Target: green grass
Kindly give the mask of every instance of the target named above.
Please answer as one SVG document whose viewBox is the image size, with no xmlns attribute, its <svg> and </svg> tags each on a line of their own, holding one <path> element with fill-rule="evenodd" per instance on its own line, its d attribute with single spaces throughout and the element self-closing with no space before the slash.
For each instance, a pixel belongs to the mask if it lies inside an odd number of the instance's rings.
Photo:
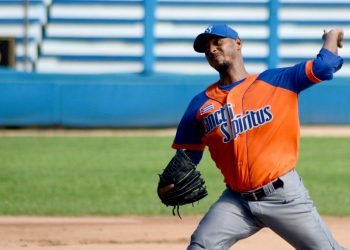
<svg viewBox="0 0 350 250">
<path fill-rule="evenodd" d="M 102 138 L 56 137 L 50 138 L 12 137 L 0 137 L 0 214 L 5 215 L 111 215 L 134 214 L 169 214 L 171 209 L 161 204 L 156 193 L 158 176 L 175 152 L 170 147 L 173 138 L 163 137 L 118 137 Z M 350 138 L 302 138 L 301 143 L 301 151 L 298 169 L 321 214 L 344 216 L 350 214 Z M 216 200 L 224 188 L 221 175 L 209 158 L 207 151 L 198 169 L 203 173 L 210 195 L 193 208 L 187 205 L 181 209 L 182 214 L 204 213 L 212 202 Z"/>
<path fill-rule="evenodd" d="M 319 212 L 323 214 L 332 215 L 350 215 L 350 138 L 302 138 L 301 143 L 298 171 L 303 178 L 304 183 L 317 206 Z"/>
</svg>

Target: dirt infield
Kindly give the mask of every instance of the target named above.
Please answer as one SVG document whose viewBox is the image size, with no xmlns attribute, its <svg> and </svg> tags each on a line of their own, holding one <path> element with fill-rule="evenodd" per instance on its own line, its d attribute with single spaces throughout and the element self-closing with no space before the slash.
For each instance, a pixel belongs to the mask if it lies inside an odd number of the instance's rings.
<svg viewBox="0 0 350 250">
<path fill-rule="evenodd" d="M 113 250 L 181 250 L 185 249 L 190 236 L 201 216 L 189 217 L 185 217 L 181 220 L 176 217 L 134 217 L 126 217 L 74 217 L 70 218 L 66 217 L 0 217 L 0 249 L 5 250 L 15 250 L 19 249 L 32 250 Z M 238 243 L 234 249 L 241 250 L 250 250 L 254 249 L 265 250 L 283 250 L 294 249 L 268 229 L 264 229 L 253 236 Z M 349 231 L 350 233 L 350 218 L 344 218 L 324 217 L 325 221 L 331 229 L 335 238 L 345 247 L 349 248 L 350 244 Z"/>
</svg>

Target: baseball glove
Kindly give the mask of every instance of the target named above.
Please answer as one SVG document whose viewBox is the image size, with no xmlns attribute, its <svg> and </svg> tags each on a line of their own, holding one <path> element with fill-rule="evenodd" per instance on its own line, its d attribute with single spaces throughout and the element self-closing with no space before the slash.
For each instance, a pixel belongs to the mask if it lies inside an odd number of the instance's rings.
<svg viewBox="0 0 350 250">
<path fill-rule="evenodd" d="M 177 215 L 181 218 L 179 211 L 180 206 L 187 204 L 193 203 L 203 198 L 208 194 L 206 189 L 204 180 L 201 176 L 200 172 L 196 170 L 195 166 L 190 159 L 183 150 L 177 150 L 176 154 L 171 160 L 163 171 L 159 176 L 158 190 L 163 187 L 174 184 L 174 188 L 169 191 L 162 197 L 159 196 L 162 202 L 167 206 L 173 206 L 173 214 L 175 217 L 175 210 L 177 210 Z"/>
</svg>

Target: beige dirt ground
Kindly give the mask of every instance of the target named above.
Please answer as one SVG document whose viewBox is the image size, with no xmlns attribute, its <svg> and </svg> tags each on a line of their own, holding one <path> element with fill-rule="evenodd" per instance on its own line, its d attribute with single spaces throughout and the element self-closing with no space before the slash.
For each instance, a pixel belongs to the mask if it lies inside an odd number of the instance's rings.
<svg viewBox="0 0 350 250">
<path fill-rule="evenodd" d="M 0 249 L 7 250 L 113 250 L 184 250 L 191 234 L 195 228 L 201 216 L 185 217 L 181 220 L 176 217 L 135 217 L 122 217 L 16 217 L 0 217 Z M 238 250 L 289 250 L 293 248 L 268 229 L 264 229 L 253 236 L 238 243 L 234 248 Z M 332 231 L 335 238 L 344 246 L 350 248 L 350 218 L 323 217 Z"/>
</svg>

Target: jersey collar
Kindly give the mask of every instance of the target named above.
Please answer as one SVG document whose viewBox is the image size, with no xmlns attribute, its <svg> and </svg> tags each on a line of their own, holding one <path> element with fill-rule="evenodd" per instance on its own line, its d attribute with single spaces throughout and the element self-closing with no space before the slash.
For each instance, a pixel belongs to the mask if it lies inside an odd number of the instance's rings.
<svg viewBox="0 0 350 250">
<path fill-rule="evenodd" d="M 219 86 L 219 81 L 218 81 L 211 85 L 207 88 L 205 93 L 209 98 L 217 101 L 223 104 L 226 102 L 227 93 L 233 89 L 235 88 L 233 87 L 243 84 L 250 84 L 254 82 L 258 75 L 254 74 L 256 75 L 249 75 L 246 79 L 239 83 L 235 85 L 234 86 L 235 83 L 231 84 L 234 85 L 231 90 L 229 90 L 221 89 Z"/>
</svg>

